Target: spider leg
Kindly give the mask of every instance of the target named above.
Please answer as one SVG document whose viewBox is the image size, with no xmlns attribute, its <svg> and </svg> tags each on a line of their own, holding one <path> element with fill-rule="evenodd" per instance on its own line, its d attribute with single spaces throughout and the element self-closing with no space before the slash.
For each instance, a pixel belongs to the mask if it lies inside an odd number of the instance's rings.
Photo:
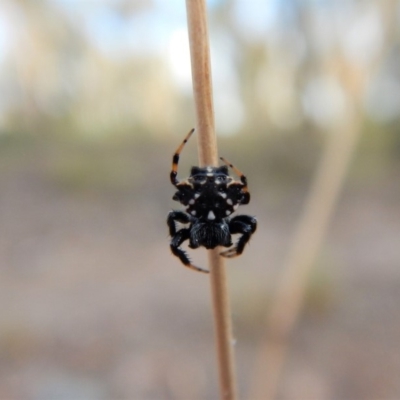
<svg viewBox="0 0 400 400">
<path fill-rule="evenodd" d="M 178 167 L 179 159 L 180 154 L 184 146 L 187 142 L 194 131 L 194 128 L 189 131 L 189 132 L 183 141 L 174 153 L 172 161 L 172 169 L 170 175 L 170 179 L 172 184 L 175 186 L 180 182 L 177 178 Z"/>
<path fill-rule="evenodd" d="M 245 175 L 238 169 L 232 164 L 229 161 L 222 157 L 219 158 L 234 171 L 236 175 L 238 175 L 240 179 L 243 186 L 242 188 L 243 192 L 248 192 L 247 179 Z"/>
<path fill-rule="evenodd" d="M 169 228 L 169 233 L 171 237 L 175 235 L 177 231 L 175 221 L 179 222 L 183 224 L 187 224 L 191 222 L 192 218 L 191 216 L 186 213 L 182 211 L 170 211 L 167 218 L 167 224 Z"/>
<path fill-rule="evenodd" d="M 203 273 L 209 273 L 209 271 L 196 266 L 191 263 L 185 251 L 180 248 L 180 245 L 186 240 L 190 239 L 190 229 L 181 229 L 173 236 L 171 242 L 170 247 L 173 254 L 178 257 L 183 264 L 187 267 Z"/>
<path fill-rule="evenodd" d="M 249 241 L 252 235 L 256 230 L 257 226 L 257 222 L 255 218 L 250 216 L 244 215 L 240 215 L 231 219 L 229 223 L 230 233 L 232 234 L 236 234 L 238 233 L 242 235 L 234 246 L 220 253 L 220 255 L 230 258 L 235 257 L 239 255 L 243 252 L 245 246 Z"/>
<path fill-rule="evenodd" d="M 240 203 L 241 204 L 248 204 L 250 200 L 250 194 L 248 190 L 247 178 L 246 177 L 243 173 L 227 160 L 225 158 L 221 157 L 220 158 L 221 160 L 232 169 L 237 176 L 239 176 L 241 182 L 234 181 L 229 184 L 228 183 L 228 188 L 232 186 L 240 186 L 241 194 L 242 192 L 243 197 Z"/>
</svg>

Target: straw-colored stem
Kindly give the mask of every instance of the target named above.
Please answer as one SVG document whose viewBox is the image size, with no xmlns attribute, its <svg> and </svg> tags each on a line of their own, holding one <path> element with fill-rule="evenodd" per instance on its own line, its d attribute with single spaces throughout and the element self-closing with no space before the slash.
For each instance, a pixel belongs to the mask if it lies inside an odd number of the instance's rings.
<svg viewBox="0 0 400 400">
<path fill-rule="evenodd" d="M 284 273 L 276 294 L 275 300 L 266 322 L 266 339 L 259 351 L 252 382 L 249 400 L 261 398 L 268 400 L 275 398 L 281 374 L 288 351 L 290 337 L 303 308 L 309 274 L 317 256 L 326 234 L 327 228 L 345 178 L 348 167 L 362 132 L 362 115 L 359 108 L 369 77 L 377 71 L 390 47 L 385 45 L 367 70 L 344 62 L 336 73 L 348 91 L 349 105 L 345 116 L 332 130 L 330 138 L 323 155 L 298 225 L 297 230 L 284 267 Z M 397 26 L 395 10 L 398 2 L 394 1 L 382 2 L 382 9 L 387 32 L 393 32 Z"/>
<path fill-rule="evenodd" d="M 193 88 L 197 122 L 196 130 L 198 141 L 199 160 L 200 166 L 213 165 L 217 165 L 218 161 L 217 146 L 216 138 L 214 130 L 214 119 L 211 70 L 210 65 L 210 57 L 206 13 L 206 8 L 204 0 L 186 0 L 188 27 L 190 48 Z"/>
<path fill-rule="evenodd" d="M 217 144 L 214 129 L 214 121 L 211 74 L 206 11 L 205 0 L 186 0 L 188 27 L 191 58 L 193 87 L 196 112 L 196 130 L 198 141 L 199 165 L 204 166 L 209 165 L 214 166 L 218 165 L 218 159 Z M 236 399 L 236 384 L 234 366 L 233 343 L 231 318 L 226 271 L 223 259 L 219 254 L 220 249 L 209 250 L 209 262 L 212 298 L 215 324 L 217 354 L 219 369 L 219 376 L 221 399 L 230 400 Z"/>
<path fill-rule="evenodd" d="M 332 134 L 323 156 L 314 181 L 290 251 L 284 267 L 285 274 L 280 285 L 267 322 L 267 339 L 259 353 L 257 366 L 252 387 L 252 392 L 248 399 L 262 398 L 268 400 L 275 398 L 279 379 L 289 343 L 289 337 L 300 315 L 304 302 L 308 278 L 322 242 L 325 236 L 328 224 L 344 180 L 348 165 L 361 132 L 360 119 L 352 114 L 345 124 L 341 125 L 336 134 Z"/>
</svg>

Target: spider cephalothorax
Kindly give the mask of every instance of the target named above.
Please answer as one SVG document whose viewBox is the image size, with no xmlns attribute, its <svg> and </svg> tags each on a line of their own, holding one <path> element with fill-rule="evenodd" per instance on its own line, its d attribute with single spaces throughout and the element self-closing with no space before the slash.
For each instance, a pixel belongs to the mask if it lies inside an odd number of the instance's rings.
<svg viewBox="0 0 400 400">
<path fill-rule="evenodd" d="M 185 266 L 203 272 L 209 272 L 193 265 L 185 252 L 179 247 L 185 240 L 189 240 L 189 247 L 194 249 L 202 246 L 211 250 L 217 246 L 231 247 L 219 254 L 226 257 L 234 257 L 242 253 L 245 246 L 256 229 L 257 223 L 256 218 L 245 215 L 239 215 L 230 219 L 230 215 L 236 210 L 239 205 L 248 204 L 250 200 L 246 177 L 236 168 L 222 157 L 221 159 L 226 165 L 218 167 L 192 167 L 190 177 L 181 181 L 177 179 L 179 156 L 185 144 L 193 133 L 195 129 L 192 129 L 178 148 L 173 157 L 172 170 L 170 174 L 171 183 L 178 189 L 172 199 L 178 201 L 186 207 L 186 212 L 180 211 L 171 211 L 168 216 L 167 223 L 169 227 L 169 232 L 172 238 L 170 246 L 173 254 L 177 256 Z M 240 183 L 228 175 L 228 165 L 240 177 Z M 231 234 L 241 234 L 236 244 L 232 246 Z M 176 222 L 189 226 L 177 230 Z"/>
</svg>

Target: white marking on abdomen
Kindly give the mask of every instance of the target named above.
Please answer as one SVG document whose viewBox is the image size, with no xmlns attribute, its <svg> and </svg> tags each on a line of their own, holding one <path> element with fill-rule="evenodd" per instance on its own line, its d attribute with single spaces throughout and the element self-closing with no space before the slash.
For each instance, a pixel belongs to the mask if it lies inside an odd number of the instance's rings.
<svg viewBox="0 0 400 400">
<path fill-rule="evenodd" d="M 210 220 L 214 220 L 216 218 L 214 213 L 212 212 L 214 211 L 209 211 L 207 218 Z"/>
</svg>

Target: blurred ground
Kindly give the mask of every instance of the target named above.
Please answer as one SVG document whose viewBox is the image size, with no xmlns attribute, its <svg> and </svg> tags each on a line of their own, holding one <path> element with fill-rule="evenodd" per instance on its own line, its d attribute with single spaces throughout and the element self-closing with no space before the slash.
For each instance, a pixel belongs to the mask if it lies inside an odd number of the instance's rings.
<svg viewBox="0 0 400 400">
<path fill-rule="evenodd" d="M 0 165 L 0 274 L 0 399 L 211 399 L 217 392 L 212 318 L 207 277 L 185 269 L 169 252 L 165 216 L 171 206 L 173 190 L 168 181 L 170 158 L 176 143 L 89 144 L 64 140 L 14 139 L 3 141 Z M 280 399 L 394 399 L 400 397 L 399 313 L 400 251 L 398 245 L 400 230 L 400 194 L 397 169 L 392 166 L 382 171 L 379 178 L 356 185 L 352 180 L 346 185 L 310 286 L 306 311 L 296 332 L 280 390 Z M 263 333 L 262 322 L 307 189 L 307 185 L 279 185 L 244 157 L 237 165 L 248 173 L 253 200 L 242 212 L 258 215 L 259 230 L 242 257 L 229 262 L 240 391 L 246 393 L 259 341 Z M 223 154 L 236 161 L 230 149 L 233 140 L 222 141 Z M 200 250 L 193 253 L 194 260 L 205 267 L 205 252 Z M 190 163 L 191 149 L 182 164 Z"/>
</svg>

